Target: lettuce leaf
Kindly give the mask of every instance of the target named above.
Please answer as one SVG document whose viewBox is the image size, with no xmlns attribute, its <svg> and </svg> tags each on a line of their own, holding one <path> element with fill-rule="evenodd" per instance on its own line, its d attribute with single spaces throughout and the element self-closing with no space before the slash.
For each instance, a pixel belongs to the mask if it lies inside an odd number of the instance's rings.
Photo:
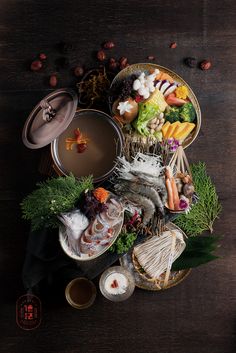
<svg viewBox="0 0 236 353">
<path fill-rule="evenodd" d="M 148 122 L 154 118 L 154 116 L 161 112 L 158 106 L 152 103 L 139 103 L 139 113 L 138 118 L 134 121 L 133 125 L 136 131 L 140 134 L 144 136 L 148 136 L 151 134 L 150 133 L 147 127 Z"/>
</svg>

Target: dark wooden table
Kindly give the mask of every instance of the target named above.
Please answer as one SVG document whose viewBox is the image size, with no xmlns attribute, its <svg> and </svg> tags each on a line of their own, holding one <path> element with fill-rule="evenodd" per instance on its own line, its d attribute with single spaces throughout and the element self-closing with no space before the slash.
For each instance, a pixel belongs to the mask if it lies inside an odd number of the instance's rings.
<svg viewBox="0 0 236 353">
<path fill-rule="evenodd" d="M 236 223 L 236 184 L 235 180 L 236 162 L 235 138 L 236 134 L 236 66 L 236 2 L 231 0 L 223 1 L 207 1 L 112 0 L 95 1 L 57 0 L 1 0 L 0 27 L 1 98 L 0 103 L 0 224 L 1 304 L 1 337 L 0 351 L 6 353 L 47 352 L 54 353 L 105 353 L 231 353 L 236 351 L 236 239 L 235 235 Z M 70 41 L 75 44 L 75 50 L 69 55 L 71 68 L 78 63 L 91 67 L 97 64 L 93 54 L 104 40 L 113 40 L 116 44 L 111 55 L 116 57 L 127 56 L 130 63 L 147 62 L 147 55 L 155 55 L 156 63 L 166 66 L 180 74 L 191 85 L 199 100 L 202 111 L 202 128 L 198 138 L 187 151 L 190 162 L 205 161 L 209 172 L 215 182 L 224 210 L 215 225 L 215 234 L 224 235 L 220 251 L 221 259 L 192 271 L 191 275 L 180 285 L 166 291 L 154 293 L 137 289 L 134 294 L 127 302 L 116 304 L 108 301 L 98 293 L 96 304 L 87 310 L 79 311 L 73 309 L 65 302 L 51 304 L 43 303 L 43 318 L 41 326 L 33 331 L 23 331 L 15 323 L 15 301 L 24 292 L 21 280 L 21 270 L 24 258 L 29 225 L 22 221 L 19 204 L 23 196 L 33 190 L 36 181 L 40 179 L 38 164 L 42 152 L 25 149 L 21 141 L 21 131 L 25 120 L 34 105 L 45 95 L 51 91 L 47 83 L 48 77 L 55 69 L 54 62 L 60 55 L 54 46 L 61 40 Z M 212 69 L 205 72 L 198 69 L 190 69 L 183 64 L 183 57 L 192 56 L 200 60 L 208 58 L 212 61 Z M 38 74 L 29 71 L 29 62 L 40 52 L 48 53 L 48 67 Z M 73 86 L 75 80 L 69 69 L 60 70 L 58 87 Z M 169 49 L 170 42 L 177 42 L 177 49 Z"/>
</svg>

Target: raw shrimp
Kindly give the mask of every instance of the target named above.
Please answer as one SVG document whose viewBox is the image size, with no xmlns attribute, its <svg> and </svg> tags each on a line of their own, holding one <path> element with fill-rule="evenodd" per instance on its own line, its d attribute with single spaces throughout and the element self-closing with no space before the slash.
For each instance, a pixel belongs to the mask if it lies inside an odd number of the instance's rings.
<svg viewBox="0 0 236 353">
<path fill-rule="evenodd" d="M 133 180 L 131 177 L 131 181 L 141 182 L 143 184 L 152 186 L 158 189 L 163 189 L 164 187 L 164 180 L 163 176 L 158 177 L 154 177 L 151 175 L 147 173 L 141 172 L 134 172 L 136 171 L 129 173 L 134 176 Z"/>
<path fill-rule="evenodd" d="M 126 191 L 130 191 L 134 193 L 139 194 L 146 197 L 152 201 L 153 203 L 158 209 L 163 216 L 164 214 L 164 206 L 162 203 L 162 201 L 157 191 L 152 187 L 146 185 L 129 182 L 123 182 L 123 183 L 119 185 L 119 189 L 122 190 Z"/>
<path fill-rule="evenodd" d="M 123 195 L 127 200 L 143 209 L 143 224 L 146 225 L 150 221 L 153 216 L 155 212 L 155 206 L 153 202 L 149 199 L 146 197 L 139 194 L 135 194 L 130 192 L 124 192 Z"/>
</svg>

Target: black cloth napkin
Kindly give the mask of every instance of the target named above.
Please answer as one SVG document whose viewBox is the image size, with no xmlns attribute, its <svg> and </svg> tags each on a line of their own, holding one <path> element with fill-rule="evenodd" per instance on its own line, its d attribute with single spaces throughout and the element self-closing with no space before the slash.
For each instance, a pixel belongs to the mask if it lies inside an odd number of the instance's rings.
<svg viewBox="0 0 236 353">
<path fill-rule="evenodd" d="M 65 284 L 74 278 L 83 276 L 93 280 L 96 277 L 108 267 L 118 260 L 119 255 L 108 252 L 96 259 L 84 262 L 78 262 L 72 259 L 65 254 L 60 246 L 59 239 L 58 229 L 51 229 L 46 228 L 36 231 L 30 231 L 27 244 L 26 253 L 22 274 L 23 285 L 28 292 L 40 291 L 39 287 L 41 282 L 43 281 L 45 287 L 45 282 L 49 287 L 53 285 L 54 279 L 59 277 L 61 284 Z"/>
</svg>

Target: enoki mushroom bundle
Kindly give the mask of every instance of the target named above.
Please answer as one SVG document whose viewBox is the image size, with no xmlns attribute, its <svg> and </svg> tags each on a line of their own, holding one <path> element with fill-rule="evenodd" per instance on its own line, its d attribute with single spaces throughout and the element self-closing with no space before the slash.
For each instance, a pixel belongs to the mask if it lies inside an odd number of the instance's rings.
<svg viewBox="0 0 236 353">
<path fill-rule="evenodd" d="M 134 253 L 139 263 L 149 276 L 153 278 L 158 278 L 162 273 L 166 271 L 170 271 L 172 264 L 181 254 L 184 250 L 186 246 L 181 232 L 176 230 L 164 231 L 160 236 L 154 236 L 145 242 L 139 245 L 134 248 Z"/>
</svg>

